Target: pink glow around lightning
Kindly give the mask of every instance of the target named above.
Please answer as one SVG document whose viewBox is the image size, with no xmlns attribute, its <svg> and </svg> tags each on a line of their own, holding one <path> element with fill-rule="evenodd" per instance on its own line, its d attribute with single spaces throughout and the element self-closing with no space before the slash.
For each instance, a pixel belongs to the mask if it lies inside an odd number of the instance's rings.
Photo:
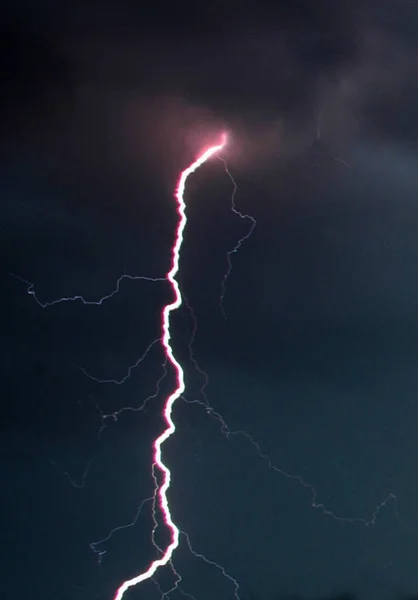
<svg viewBox="0 0 418 600">
<path fill-rule="evenodd" d="M 165 523 L 171 531 L 171 542 L 167 547 L 162 557 L 153 561 L 146 571 L 122 583 L 115 595 L 114 600 L 121 600 L 128 589 L 152 577 L 158 569 L 168 563 L 179 544 L 180 531 L 174 522 L 170 510 L 167 495 L 171 479 L 171 472 L 162 460 L 162 445 L 176 430 L 172 417 L 173 405 L 185 390 L 184 372 L 180 364 L 175 358 L 170 342 L 171 337 L 170 328 L 170 314 L 182 305 L 181 293 L 176 277 L 179 270 L 180 254 L 184 232 L 187 222 L 184 197 L 185 188 L 188 177 L 215 154 L 224 148 L 227 140 L 224 133 L 220 144 L 210 147 L 180 174 L 175 195 L 179 220 L 172 252 L 172 265 L 166 277 L 170 283 L 176 299 L 171 303 L 165 306 L 162 312 L 162 343 L 167 358 L 174 368 L 176 373 L 176 387 L 172 394 L 167 398 L 163 413 L 168 427 L 154 442 L 154 463 L 163 474 L 163 483 L 158 490 L 159 500 Z"/>
</svg>

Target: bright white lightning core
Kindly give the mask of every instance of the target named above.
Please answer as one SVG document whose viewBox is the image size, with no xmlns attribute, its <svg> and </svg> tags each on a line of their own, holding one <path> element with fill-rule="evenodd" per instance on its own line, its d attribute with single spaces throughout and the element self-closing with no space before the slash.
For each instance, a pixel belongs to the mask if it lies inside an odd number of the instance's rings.
<svg viewBox="0 0 418 600">
<path fill-rule="evenodd" d="M 180 531 L 173 521 L 168 502 L 167 493 L 170 486 L 171 476 L 170 469 L 162 462 L 162 445 L 175 431 L 175 425 L 172 419 L 172 411 L 174 403 L 185 390 L 184 372 L 180 364 L 175 358 L 170 342 L 171 337 L 170 328 L 170 314 L 181 306 L 182 302 L 180 289 L 176 277 L 179 270 L 179 261 L 184 232 L 187 222 L 184 197 L 186 182 L 189 176 L 215 154 L 222 149 L 226 143 L 226 134 L 223 134 L 220 144 L 210 147 L 187 168 L 181 174 L 178 181 L 175 197 L 177 201 L 177 210 L 179 218 L 174 244 L 172 250 L 172 265 L 166 277 L 170 283 L 175 296 L 174 301 L 163 308 L 162 315 L 162 341 L 167 359 L 175 369 L 176 375 L 176 387 L 172 394 L 167 398 L 164 410 L 164 417 L 168 426 L 161 435 L 154 441 L 154 459 L 153 466 L 157 467 L 163 475 L 163 484 L 159 487 L 158 494 L 160 505 L 166 525 L 171 531 L 171 541 L 161 558 L 154 560 L 146 571 L 126 581 L 118 588 L 114 600 L 121 600 L 126 590 L 152 577 L 159 567 L 166 565 L 171 560 L 174 550 L 178 547 Z"/>
</svg>

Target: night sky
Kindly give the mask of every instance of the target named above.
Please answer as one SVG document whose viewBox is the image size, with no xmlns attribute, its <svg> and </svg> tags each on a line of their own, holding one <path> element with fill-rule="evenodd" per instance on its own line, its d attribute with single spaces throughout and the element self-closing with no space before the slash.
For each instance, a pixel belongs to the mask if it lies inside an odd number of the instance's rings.
<svg viewBox="0 0 418 600">
<path fill-rule="evenodd" d="M 169 498 L 174 520 L 184 533 L 172 563 L 183 582 L 166 599 L 235 600 L 232 577 L 240 584 L 240 600 L 327 599 L 341 597 L 406 599 L 418 592 L 418 4 L 411 0 L 293 0 L 271 3 L 163 3 L 26 0 L 2 4 L 0 24 L 1 287 L 1 483 L 2 594 L 15 600 L 111 600 L 121 582 L 146 569 L 158 554 L 152 543 L 152 441 L 165 429 L 161 411 L 175 381 L 158 342 L 139 360 L 161 333 L 160 310 L 173 298 L 167 281 L 145 281 L 134 277 L 165 278 L 177 223 L 174 194 L 178 174 L 226 130 L 230 140 L 221 155 L 237 185 L 236 207 L 257 219 L 255 231 L 234 254 L 221 308 L 222 282 L 228 269 L 227 256 L 252 225 L 231 212 L 233 186 L 222 161 L 215 157 L 189 179 L 186 194 L 188 220 L 178 278 L 186 304 L 171 318 L 173 349 L 185 369 L 187 389 L 173 410 L 177 432 L 164 446 L 164 460 L 173 473 Z M 155 579 L 127 592 L 125 600 L 159 600 L 176 582 L 172 569 L 165 567 Z M 154 541 L 163 547 L 170 540 L 159 511 Z"/>
</svg>

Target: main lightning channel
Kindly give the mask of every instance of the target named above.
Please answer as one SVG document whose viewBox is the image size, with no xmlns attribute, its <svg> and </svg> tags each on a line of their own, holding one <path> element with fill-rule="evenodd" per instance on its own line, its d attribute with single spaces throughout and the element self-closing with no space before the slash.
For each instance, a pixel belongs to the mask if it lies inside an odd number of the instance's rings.
<svg viewBox="0 0 418 600">
<path fill-rule="evenodd" d="M 162 445 L 176 430 L 172 416 L 173 404 L 185 392 L 184 372 L 182 367 L 175 357 L 170 342 L 171 337 L 170 326 L 170 315 L 182 305 L 182 299 L 179 285 L 176 279 L 179 270 L 180 252 L 187 220 L 185 209 L 184 193 L 188 177 L 214 155 L 224 148 L 227 141 L 226 134 L 223 134 L 220 144 L 209 148 L 181 173 L 177 185 L 175 195 L 177 203 L 177 211 L 179 218 L 174 244 L 172 248 L 172 265 L 166 276 L 167 280 L 171 285 L 175 297 L 174 301 L 163 308 L 162 315 L 162 343 L 167 358 L 174 368 L 176 373 L 176 387 L 172 394 L 167 398 L 163 412 L 167 427 L 164 431 L 154 442 L 154 465 L 163 473 L 163 482 L 158 491 L 159 500 L 165 523 L 171 531 L 171 542 L 167 547 L 162 557 L 153 561 L 146 571 L 122 583 L 114 596 L 114 600 L 121 600 L 128 589 L 146 580 L 151 579 L 157 570 L 168 563 L 179 544 L 180 531 L 173 520 L 168 502 L 167 493 L 170 486 L 171 472 L 162 460 Z"/>
</svg>

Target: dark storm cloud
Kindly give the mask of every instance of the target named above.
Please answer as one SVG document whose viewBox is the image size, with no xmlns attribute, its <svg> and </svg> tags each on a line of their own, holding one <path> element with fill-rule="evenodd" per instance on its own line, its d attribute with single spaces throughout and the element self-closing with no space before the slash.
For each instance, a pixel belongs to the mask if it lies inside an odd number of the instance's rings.
<svg viewBox="0 0 418 600">
<path fill-rule="evenodd" d="M 171 191 L 178 171 L 204 145 L 213 142 L 224 127 L 233 133 L 227 153 L 235 172 L 247 167 L 255 174 L 263 163 L 271 170 L 306 151 L 319 134 L 337 157 L 345 157 L 348 145 L 368 137 L 398 144 L 414 142 L 416 135 L 414 94 L 418 46 L 413 34 L 418 19 L 413 2 L 325 2 L 298 1 L 256 10 L 250 5 L 219 7 L 203 5 L 200 12 L 173 7 L 167 12 L 143 14 L 135 3 L 101 4 L 99 11 L 94 3 L 51 5 L 45 2 L 30 20 L 25 12 L 4 17 L 1 56 L 3 93 L 0 120 L 8 158 L 1 182 L 4 201 L 0 214 L 3 224 L 19 228 L 29 241 L 31 230 L 55 236 L 67 230 L 70 236 L 89 238 L 93 223 L 112 221 L 102 236 L 126 237 L 127 214 L 133 231 L 138 221 L 169 239 L 171 223 L 157 223 L 149 216 L 158 190 L 165 199 Z"/>
<path fill-rule="evenodd" d="M 16 19 L 10 17 L 3 20 L 0 26 L 0 80 L 1 94 L 0 105 L 1 141 L 7 145 L 8 154 L 13 148 L 10 143 L 21 137 L 27 142 L 30 135 L 43 133 L 46 127 L 50 125 L 68 102 L 73 86 L 71 67 L 67 58 L 57 47 L 53 40 L 44 32 L 36 30 Z"/>
<path fill-rule="evenodd" d="M 174 6 L 167 12 L 142 13 L 136 3 L 111 4 L 77 3 L 60 4 L 41 3 L 35 16 L 15 9 L 2 19 L 3 34 L 0 58 L 3 92 L 0 119 L 8 159 L 1 178 L 2 203 L 0 217 L 17 249 L 7 251 L 16 257 L 41 236 L 46 262 L 58 238 L 62 241 L 57 266 L 74 260 L 88 248 L 99 258 L 114 256 L 116 272 L 126 263 L 122 248 L 138 248 L 134 270 L 141 271 L 138 255 L 150 256 L 152 246 L 144 234 L 138 242 L 138 226 L 159 244 L 171 241 L 172 221 L 160 219 L 163 198 L 170 194 L 179 169 L 205 144 L 213 141 L 223 127 L 234 132 L 228 153 L 235 171 L 247 166 L 254 175 L 263 161 L 275 171 L 285 158 L 299 157 L 319 133 L 342 158 L 348 141 L 370 137 L 401 143 L 415 139 L 414 102 L 410 90 L 414 86 L 418 45 L 413 34 L 418 19 L 413 2 L 309 2 L 300 0 L 255 10 L 249 5 L 214 7 L 211 3 L 201 6 L 201 12 Z M 280 180 L 281 197 L 286 193 Z M 322 177 L 317 168 L 315 178 Z"/>
<path fill-rule="evenodd" d="M 291 3 L 277 3 L 256 9 L 250 4 L 215 6 L 211 3 L 198 7 L 166 8 L 145 14 L 133 3 L 101 4 L 99 9 L 92 3 L 60 5 L 60 9 L 43 4 L 29 26 L 16 18 L 5 18 L 1 57 L 4 89 L 1 121 L 13 132 L 35 128 L 44 140 L 46 133 L 59 135 L 62 145 L 67 145 L 65 133 L 72 138 L 79 131 L 78 143 L 85 148 L 85 139 L 126 124 L 126 115 L 130 115 L 133 131 L 150 139 L 153 158 L 161 151 L 160 138 L 168 129 L 180 145 L 198 122 L 211 126 L 229 124 L 247 147 L 258 142 L 258 151 L 265 146 L 267 152 L 308 143 L 315 137 L 320 114 L 324 134 L 336 139 L 353 135 L 353 129 L 401 139 L 413 137 L 414 89 L 416 72 L 417 44 L 413 34 L 418 20 L 414 2 L 312 2 L 299 0 Z M 86 100 L 86 94 L 95 99 L 96 127 L 88 127 L 92 108 Z M 57 114 L 63 119 L 57 129 Z M 392 110 L 395 97 L 399 108 Z M 172 156 L 173 148 L 164 151 Z M 104 145 L 104 153 L 112 152 Z"/>
</svg>

